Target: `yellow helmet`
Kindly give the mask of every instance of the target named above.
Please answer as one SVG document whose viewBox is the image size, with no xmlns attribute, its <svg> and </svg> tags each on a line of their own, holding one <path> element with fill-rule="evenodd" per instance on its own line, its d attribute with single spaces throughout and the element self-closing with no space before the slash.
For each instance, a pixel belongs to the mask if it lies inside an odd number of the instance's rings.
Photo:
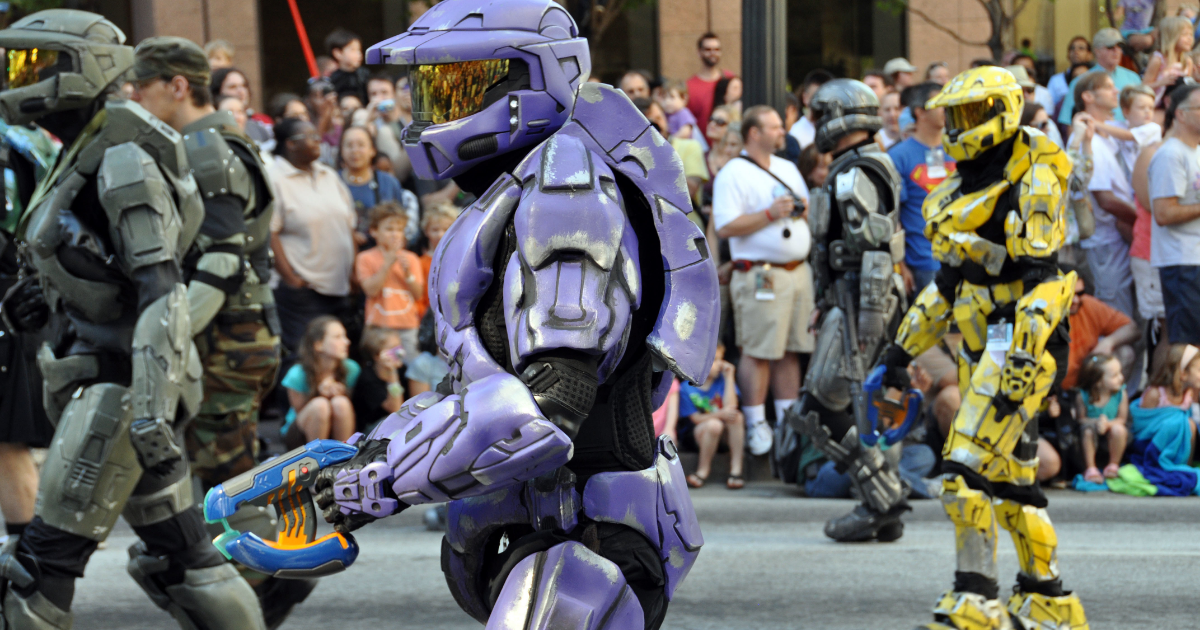
<svg viewBox="0 0 1200 630">
<path fill-rule="evenodd" d="M 986 66 L 968 70 L 956 76 L 934 97 L 926 103 L 926 108 L 945 107 L 946 124 L 943 136 L 943 144 L 947 154 L 958 162 L 974 159 L 992 147 L 1010 138 L 1018 131 L 1024 104 L 1023 91 L 1009 71 L 996 66 Z"/>
</svg>

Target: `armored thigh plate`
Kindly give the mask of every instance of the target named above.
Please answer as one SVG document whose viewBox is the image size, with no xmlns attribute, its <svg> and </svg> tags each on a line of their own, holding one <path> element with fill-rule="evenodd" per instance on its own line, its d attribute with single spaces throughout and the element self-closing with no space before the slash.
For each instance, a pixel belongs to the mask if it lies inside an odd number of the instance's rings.
<svg viewBox="0 0 1200 630">
<path fill-rule="evenodd" d="M 843 337 L 845 333 L 845 313 L 839 308 L 834 307 L 825 315 L 816 338 L 817 344 L 812 356 L 804 389 L 811 394 L 824 406 L 833 411 L 843 411 L 851 405 L 850 382 L 844 377 L 844 352 Z"/>
<path fill-rule="evenodd" d="M 697 518 L 687 490 L 685 475 L 673 442 L 663 436 L 658 443 L 658 455 L 653 466 L 641 471 L 604 472 L 592 476 L 586 483 L 583 496 L 583 514 L 595 521 L 625 525 L 644 535 L 658 551 L 664 564 L 666 580 L 665 595 L 669 601 L 697 559 L 703 540 Z"/>
<path fill-rule="evenodd" d="M 83 389 L 72 398 L 62 415 L 46 462 L 43 467 L 36 512 L 46 523 L 64 531 L 98 541 L 106 538 L 142 474 L 129 434 L 132 416 L 126 388 L 113 384 L 97 384 Z"/>
<path fill-rule="evenodd" d="M 582 630 L 641 630 L 644 626 L 644 613 L 638 600 L 617 565 L 576 542 L 569 541 L 525 558 L 514 567 L 506 582 L 487 625 L 487 630 L 555 630 L 568 628 Z"/>
</svg>

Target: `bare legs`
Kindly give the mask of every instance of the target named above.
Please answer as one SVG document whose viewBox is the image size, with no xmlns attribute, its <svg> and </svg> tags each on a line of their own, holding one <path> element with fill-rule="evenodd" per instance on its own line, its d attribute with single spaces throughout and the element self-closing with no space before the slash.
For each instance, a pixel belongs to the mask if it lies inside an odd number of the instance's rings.
<svg viewBox="0 0 1200 630">
<path fill-rule="evenodd" d="M 736 410 L 725 410 L 717 413 L 717 417 L 712 417 L 696 425 L 693 430 L 699 450 L 699 460 L 695 474 L 704 480 L 709 476 L 713 460 L 723 434 L 730 450 L 730 475 L 741 476 L 743 472 L 745 428 L 743 414 Z"/>
<path fill-rule="evenodd" d="M 741 390 L 742 402 L 744 406 L 753 406 L 765 404 L 768 384 L 776 399 L 793 399 L 798 396 L 801 380 L 799 358 L 796 353 L 788 352 L 781 359 L 774 361 L 755 358 L 743 353 L 739 361 L 737 376 Z"/>
<path fill-rule="evenodd" d="M 355 429 L 355 417 L 352 404 L 346 396 L 339 395 L 331 398 L 316 397 L 309 401 L 296 415 L 296 424 L 304 432 L 306 442 L 317 439 L 333 439 L 346 442 L 353 434 Z"/>
</svg>

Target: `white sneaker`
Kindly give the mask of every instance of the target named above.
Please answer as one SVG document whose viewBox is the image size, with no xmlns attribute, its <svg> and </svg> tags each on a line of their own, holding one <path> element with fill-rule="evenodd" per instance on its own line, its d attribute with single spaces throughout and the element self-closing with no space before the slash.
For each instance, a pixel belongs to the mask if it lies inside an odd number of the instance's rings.
<svg viewBox="0 0 1200 630">
<path fill-rule="evenodd" d="M 752 455 L 759 456 L 763 455 L 769 452 L 773 439 L 773 433 L 771 427 L 767 422 L 763 421 L 753 426 L 746 428 L 746 440 L 747 448 Z"/>
</svg>

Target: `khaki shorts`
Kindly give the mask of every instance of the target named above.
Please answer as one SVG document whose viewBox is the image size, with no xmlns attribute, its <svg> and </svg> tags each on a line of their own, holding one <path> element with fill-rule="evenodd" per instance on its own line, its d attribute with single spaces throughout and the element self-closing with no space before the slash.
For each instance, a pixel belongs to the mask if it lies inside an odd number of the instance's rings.
<svg viewBox="0 0 1200 630">
<path fill-rule="evenodd" d="M 780 267 L 773 267 L 769 270 L 757 266 L 746 272 L 734 271 L 730 284 L 737 344 L 742 348 L 742 352 L 754 358 L 766 360 L 779 360 L 786 352 L 811 353 L 814 349 L 814 335 L 807 329 L 814 307 L 814 292 L 811 268 L 804 262 L 790 272 Z M 756 299 L 756 277 L 758 273 L 768 274 L 773 285 L 775 299 L 770 301 Z"/>
</svg>

